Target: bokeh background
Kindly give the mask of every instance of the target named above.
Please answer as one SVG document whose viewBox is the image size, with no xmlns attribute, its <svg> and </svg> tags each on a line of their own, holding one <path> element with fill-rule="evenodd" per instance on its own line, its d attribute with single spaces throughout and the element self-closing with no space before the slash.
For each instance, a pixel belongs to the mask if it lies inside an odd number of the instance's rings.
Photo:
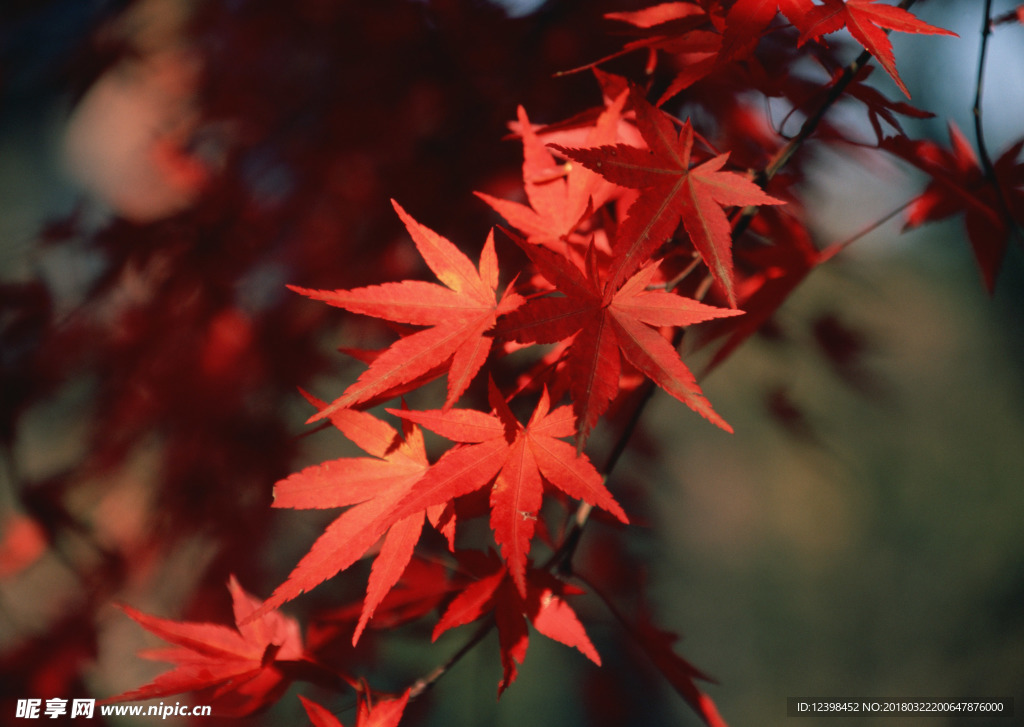
<svg viewBox="0 0 1024 727">
<path fill-rule="evenodd" d="M 327 515 L 270 511 L 271 484 L 298 466 L 347 453 L 337 438 L 301 436 L 307 409 L 296 387 L 330 396 L 359 370 L 334 348 L 372 344 L 378 334 L 346 316 L 298 298 L 283 286 L 346 287 L 419 274 L 387 199 L 394 197 L 426 224 L 475 251 L 494 218 L 472 190 L 512 197 L 519 186 L 520 147 L 502 139 L 519 103 L 539 122 L 559 121 L 600 102 L 589 75 L 552 76 L 610 53 L 623 42 L 600 14 L 643 3 L 558 0 L 539 2 L 262 0 L 11 0 L 0 8 L 0 721 L 12 722 L 18 696 L 105 697 L 143 684 L 164 668 L 133 656 L 155 642 L 111 605 L 117 600 L 166 617 L 227 621 L 227 574 L 257 594 L 268 595 L 320 531 Z M 1024 710 L 1024 270 L 1020 246 L 1013 244 L 993 297 L 985 294 L 958 219 L 901 235 L 899 217 L 873 231 L 808 279 L 766 329 L 706 380 L 707 394 L 738 432 L 728 437 L 664 398 L 654 399 L 639 447 L 620 467 L 621 488 L 648 488 L 655 502 L 628 545 L 648 561 L 652 607 L 661 625 L 685 635 L 681 652 L 720 682 L 708 689 L 731 725 L 784 725 L 786 697 L 967 700 L 1014 696 Z M 489 641 L 455 667 L 409 718 L 431 725 L 696 724 L 686 705 L 652 672 L 607 682 L 574 652 L 536 637 L 518 681 L 496 705 L 497 646 Z M 948 118 L 970 133 L 982 3 L 935 0 L 918 5 L 927 21 L 958 31 L 961 40 L 895 36 L 896 58 L 915 103 L 938 117 L 904 124 L 911 134 L 945 142 Z M 904 166 L 809 144 L 806 149 L 815 240 L 822 246 L 848 238 L 918 194 L 925 181 Z M 987 139 L 995 156 L 1024 133 L 1024 27 L 1007 23 L 991 39 L 984 110 Z M 455 649 L 461 634 L 429 653 L 418 647 L 422 631 L 397 631 L 371 667 L 395 690 Z M 338 579 L 285 608 L 296 614 L 357 599 L 365 581 Z M 290 697 L 248 724 L 303 724 L 298 701 Z M 595 603 L 593 633 L 606 662 L 617 659 L 608 618 Z M 982 718 L 913 719 L 915 725 L 989 724 Z M 853 109 L 838 109 L 846 124 L 862 124 Z M 605 708 L 600 691 L 618 693 L 615 709 Z"/>
</svg>

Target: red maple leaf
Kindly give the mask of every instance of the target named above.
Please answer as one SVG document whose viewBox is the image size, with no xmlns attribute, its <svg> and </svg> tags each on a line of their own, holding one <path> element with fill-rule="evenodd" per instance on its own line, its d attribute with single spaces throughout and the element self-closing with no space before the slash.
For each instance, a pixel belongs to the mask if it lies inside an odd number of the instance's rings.
<svg viewBox="0 0 1024 727">
<path fill-rule="evenodd" d="M 175 668 L 159 676 L 147 685 L 101 701 L 105 703 L 156 698 L 186 692 L 212 688 L 218 714 L 229 716 L 247 715 L 269 704 L 284 692 L 291 680 L 279 667 L 280 662 L 299 661 L 305 657 L 298 623 L 274 610 L 255 617 L 262 602 L 244 591 L 232 575 L 228 584 L 232 599 L 236 628 L 213 623 L 181 622 L 148 615 L 128 606 L 120 608 L 148 631 L 177 646 L 170 648 L 142 651 L 143 657 L 178 664 Z"/>
<path fill-rule="evenodd" d="M 731 227 L 724 210 L 727 205 L 783 204 L 738 172 L 721 171 L 728 158 L 728 152 L 691 167 L 694 133 L 688 120 L 676 134 L 673 118 L 634 93 L 633 100 L 639 129 L 648 147 L 643 149 L 621 144 L 585 149 L 572 149 L 554 146 L 560 152 L 594 170 L 617 185 L 640 190 L 640 195 L 630 207 L 618 230 L 609 289 L 614 290 L 648 261 L 660 245 L 672 236 L 681 220 L 695 248 L 734 307 Z"/>
<path fill-rule="evenodd" d="M 659 106 L 678 93 L 712 73 L 718 66 L 722 43 L 721 29 L 722 23 L 720 8 L 712 6 L 709 10 L 692 2 L 669 2 L 635 11 L 605 14 L 606 18 L 625 22 L 636 27 L 644 37 L 626 44 L 621 51 L 603 59 L 597 63 L 640 48 L 646 48 L 648 52 L 647 72 L 652 74 L 657 64 L 657 51 L 663 51 L 677 57 L 680 68 L 657 102 Z"/>
<path fill-rule="evenodd" d="M 397 727 L 410 697 L 407 689 L 399 698 L 379 700 L 374 704 L 366 694 L 359 699 L 355 727 Z M 344 727 L 340 720 L 332 713 L 319 704 L 300 695 L 298 695 L 314 727 Z"/>
<path fill-rule="evenodd" d="M 604 15 L 606 19 L 615 20 L 628 23 L 638 28 L 649 29 L 677 22 L 686 19 L 695 18 L 706 19 L 707 13 L 701 6 L 693 2 L 666 2 L 634 11 L 611 12 Z"/>
<path fill-rule="evenodd" d="M 972 249 L 987 290 L 992 292 L 1004 256 L 1008 239 L 1015 224 L 1020 224 L 1024 214 L 1014 218 L 1004 210 L 1004 203 L 1012 211 L 1024 209 L 1024 164 L 1018 160 L 1024 147 L 1024 138 L 1014 144 L 1001 155 L 992 166 L 999 189 L 987 180 L 972 145 L 952 122 L 949 126 L 950 146 L 948 150 L 935 142 L 897 137 L 884 140 L 882 147 L 929 174 L 932 180 L 921 195 L 916 198 L 907 210 L 906 227 L 913 228 L 929 221 L 939 220 L 962 212 Z"/>
<path fill-rule="evenodd" d="M 838 252 L 839 247 L 823 254 L 815 248 L 810 234 L 801 221 L 784 210 L 772 208 L 759 215 L 754 225 L 762 228 L 775 244 L 743 250 L 742 261 L 752 272 L 737 284 L 737 296 L 746 313 L 742 318 L 714 320 L 700 327 L 690 341 L 693 350 L 699 349 L 713 341 L 721 342 L 700 373 L 706 375 L 730 356 L 740 345 L 764 326 L 791 294 L 821 262 Z"/>
<path fill-rule="evenodd" d="M 654 65 L 654 52 L 660 49 L 669 49 L 678 44 L 680 40 L 696 29 L 708 24 L 711 17 L 706 10 L 696 3 L 690 2 L 666 2 L 657 5 L 635 11 L 605 13 L 604 18 L 626 23 L 635 27 L 640 38 L 626 43 L 622 49 L 595 62 L 585 65 L 570 72 L 592 67 L 619 56 L 640 49 L 647 49 L 651 56 L 647 69 L 652 72 Z"/>
<path fill-rule="evenodd" d="M 498 314 L 514 309 L 519 298 L 507 294 L 497 301 L 498 269 L 492 234 L 488 235 L 477 269 L 464 254 L 448 240 L 417 222 L 393 200 L 393 206 L 405 225 L 423 259 L 444 285 L 420 281 L 405 281 L 345 290 L 311 290 L 290 286 L 294 290 L 307 296 L 350 311 L 395 322 L 429 327 L 401 338 L 373 360 L 368 369 L 338 398 L 310 420 L 323 419 L 339 409 L 354 407 L 396 390 L 431 373 L 435 376 L 448 370 L 448 391 L 445 408 L 455 403 L 481 368 L 490 351 L 492 340 L 489 334 Z"/>
<path fill-rule="evenodd" d="M 586 276 L 569 260 L 536 246 L 523 245 L 524 249 L 544 277 L 553 284 L 558 295 L 535 298 L 501 320 L 498 330 L 502 335 L 524 343 L 553 343 L 572 338 L 568 353 L 569 384 L 578 421 L 578 440 L 580 445 L 619 391 L 621 367 L 620 356 L 670 394 L 725 430 L 732 431 L 704 397 L 694 377 L 670 343 L 653 326 L 684 326 L 726 316 L 739 315 L 741 311 L 714 307 L 662 290 L 647 290 L 658 268 L 650 264 L 616 289 L 602 282 L 594 254 L 589 255 Z"/>
<path fill-rule="evenodd" d="M 601 476 L 587 458 L 561 439 L 576 434 L 571 408 L 564 406 L 551 410 L 547 391 L 543 392 L 530 421 L 524 426 L 518 422 L 491 381 L 490 398 L 494 413 L 463 409 L 422 411 L 388 410 L 394 414 L 462 444 L 446 452 L 415 485 L 389 518 L 401 518 L 429 507 L 439 506 L 494 482 L 490 494 L 491 526 L 512 578 L 521 594 L 526 594 L 526 565 L 546 482 L 572 497 L 604 509 L 624 523 L 628 522 L 627 516 L 605 487 Z"/>
<path fill-rule="evenodd" d="M 261 608 L 261 612 L 273 608 L 307 591 L 356 562 L 384 535 L 383 544 L 371 570 L 364 607 L 353 636 L 353 644 L 357 641 L 377 606 L 399 579 L 410 560 L 423 525 L 423 512 L 411 513 L 383 528 L 377 523 L 380 516 L 390 512 L 428 468 L 422 433 L 413 425 L 406 426 L 403 438 L 391 426 L 367 413 L 344 408 L 331 414 L 331 422 L 372 457 L 338 459 L 311 466 L 276 483 L 274 491 L 274 508 L 349 508 L 330 524 L 287 578 Z"/>
<path fill-rule="evenodd" d="M 598 665 L 602 663 L 600 657 L 575 613 L 565 599 L 566 595 L 581 594 L 581 590 L 563 583 L 546 571 L 530 568 L 525 575 L 525 593 L 511 582 L 509 571 L 494 557 L 488 559 L 486 574 L 468 586 L 451 602 L 432 633 L 434 641 L 447 630 L 475 621 L 487 614 L 493 612 L 498 631 L 504 677 L 499 683 L 499 695 L 516 679 L 518 667 L 524 661 L 528 646 L 529 635 L 527 621 L 545 636 L 578 650 Z"/>
<path fill-rule="evenodd" d="M 415 557 L 415 553 L 398 581 L 377 606 L 367 627 L 374 629 L 390 629 L 420 618 L 436 608 L 452 591 L 459 590 L 465 584 L 463 580 L 451 577 L 451 570 L 436 561 Z M 313 649 L 324 639 L 322 635 L 335 633 L 338 627 L 350 628 L 359 621 L 365 610 L 364 599 L 345 606 L 317 612 L 315 626 L 311 626 L 306 639 Z"/>
<path fill-rule="evenodd" d="M 710 727 L 728 727 L 718 711 L 712 699 L 697 686 L 696 681 L 715 681 L 676 653 L 673 647 L 678 638 L 677 634 L 657 628 L 651 621 L 647 610 L 642 610 L 637 624 L 626 624 L 630 634 L 672 686 L 704 721 Z"/>
<path fill-rule="evenodd" d="M 850 33 L 871 55 L 875 57 L 905 95 L 910 96 L 896 69 L 892 46 L 885 29 L 917 34 L 937 34 L 954 36 L 958 34 L 923 22 L 906 10 L 895 6 L 879 4 L 878 0 L 823 0 L 823 4 L 807 12 L 802 23 L 801 43 L 816 39 L 845 27 Z"/>
<path fill-rule="evenodd" d="M 708 75 L 717 68 L 722 40 L 720 32 L 723 22 L 721 9 L 714 3 L 708 8 L 693 2 L 668 2 L 635 11 L 605 13 L 607 19 L 627 23 L 637 29 L 631 32 L 640 37 L 625 44 L 620 50 L 595 61 L 564 72 L 573 73 L 586 69 L 594 68 L 600 64 L 636 50 L 646 50 L 648 54 L 646 73 L 652 75 L 657 65 L 657 51 L 663 51 L 675 56 L 681 68 L 658 101 L 659 106 L 679 92 Z"/>
<path fill-rule="evenodd" d="M 531 125 L 524 109 L 520 106 L 518 110 L 518 127 L 522 136 L 524 152 L 523 175 L 525 190 L 530 206 L 507 200 L 498 199 L 480 192 L 475 193 L 534 243 L 551 245 L 568 239 L 590 212 L 606 202 L 617 189 L 585 166 L 558 164 Z M 616 99 L 612 100 L 595 121 L 584 143 L 594 145 L 613 143 L 616 139 L 622 110 L 627 94 L 624 90 Z"/>
<path fill-rule="evenodd" d="M 750 54 L 756 46 L 765 30 L 780 11 L 797 29 L 803 29 L 805 16 L 816 7 L 811 0 L 738 0 L 727 13 L 721 53 L 724 59 L 740 58 Z"/>
<path fill-rule="evenodd" d="M 893 101 L 884 96 L 878 89 L 866 82 L 870 75 L 875 69 L 870 66 L 865 66 L 858 70 L 853 80 L 847 87 L 846 92 L 850 97 L 858 99 L 867 106 L 869 120 L 876 134 L 878 142 L 882 141 L 884 137 L 880 121 L 884 120 L 901 134 L 905 134 L 895 114 L 899 114 L 919 119 L 935 117 L 933 113 L 919 109 L 907 103 Z M 834 80 L 838 78 L 838 71 Z"/>
</svg>

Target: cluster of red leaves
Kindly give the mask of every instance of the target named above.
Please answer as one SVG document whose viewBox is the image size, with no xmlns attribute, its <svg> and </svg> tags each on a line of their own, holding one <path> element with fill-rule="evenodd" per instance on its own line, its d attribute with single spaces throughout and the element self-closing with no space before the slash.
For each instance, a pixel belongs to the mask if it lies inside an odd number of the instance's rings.
<svg viewBox="0 0 1024 727">
<path fill-rule="evenodd" d="M 399 338 L 383 350 L 357 352 L 367 369 L 329 404 L 311 398 L 318 411 L 309 421 L 326 420 L 368 455 L 314 465 L 276 483 L 275 508 L 344 508 L 265 603 L 248 601 L 232 582 L 238 631 L 201 624 L 181 625 L 127 610 L 143 626 L 181 647 L 157 653 L 179 667 L 120 700 L 206 687 L 243 697 L 246 710 L 270 703 L 288 681 L 279 663 L 306 659 L 293 624 L 274 610 L 372 554 L 374 559 L 362 608 L 334 620 L 351 628 L 353 646 L 376 620 L 394 625 L 443 609 L 432 636 L 486 617 L 497 627 L 503 673 L 498 694 L 512 683 L 527 651 L 529 627 L 602 663 L 570 600 L 585 591 L 565 580 L 573 553 L 570 523 L 593 506 L 623 525 L 629 518 L 584 450 L 592 432 L 636 389 L 655 385 L 724 430 L 732 430 L 707 399 L 677 349 L 684 330 L 702 345 L 718 341 L 713 366 L 767 321 L 805 275 L 830 255 L 813 246 L 799 200 L 799 165 L 788 175 L 767 172 L 786 147 L 743 100 L 753 93 L 805 103 L 811 81 L 797 70 L 798 50 L 811 45 L 828 72 L 813 97 L 836 88 L 865 103 L 881 148 L 916 164 L 934 180 L 911 208 L 909 225 L 965 211 L 972 242 L 990 288 L 1014 221 L 1006 213 L 1024 204 L 1019 142 L 995 163 L 995 180 L 987 180 L 966 140 L 953 131 L 953 151 L 904 137 L 894 114 L 923 115 L 864 84 L 865 71 L 842 72 L 836 51 L 821 44 L 822 37 L 845 27 L 905 93 L 885 30 L 949 35 L 899 8 L 872 0 L 741 0 L 734 2 L 674 2 L 608 17 L 634 26 L 638 37 L 615 56 L 644 48 L 650 72 L 669 67 L 656 105 L 647 100 L 651 90 L 598 70 L 604 104 L 562 123 L 536 127 L 521 107 L 512 128 L 523 145 L 522 199 L 478 195 L 514 228 L 500 259 L 494 233 L 488 234 L 476 264 L 456 245 L 393 204 L 417 251 L 440 283 L 412 280 L 338 290 L 292 288 L 311 299 L 392 324 Z M 707 678 L 672 651 L 674 636 L 653 626 L 643 612 L 626 622 L 628 632 L 709 726 L 725 724 L 696 682 Z M 447 377 L 441 409 L 387 408 L 401 430 L 366 410 L 406 395 L 420 400 L 428 383 Z M 426 580 L 416 555 L 427 520 L 447 545 L 445 576 Z M 357 725 L 396 725 L 412 692 L 395 699 L 360 698 Z M 491 542 L 468 541 L 465 522 L 487 517 Z M 684 121 L 662 107 L 685 92 L 684 102 L 702 113 Z M 321 705 L 302 700 L 314 725 L 340 725 Z M 454 443 L 430 456 L 420 426 Z M 843 130 L 825 124 L 826 138 L 845 141 Z M 901 133 L 882 140 L 880 118 Z M 458 406 L 467 399 L 486 400 L 486 407 Z M 767 54 L 782 38 L 790 50 Z M 524 424 L 514 411 L 532 412 Z"/>
<path fill-rule="evenodd" d="M 517 164 L 515 149 L 499 143 L 512 97 L 554 116 L 570 114 L 591 99 L 585 78 L 558 87 L 535 81 L 605 51 L 599 11 L 612 8 L 612 0 L 570 9 L 542 28 L 530 19 L 512 20 L 491 3 L 411 3 L 406 0 L 348 3 L 211 0 L 199 4 L 84 1 L 68 14 L 62 0 L 0 3 L 0 135 L 30 156 L 43 148 L 32 141 L 61 132 L 41 119 L 64 117 L 85 93 L 157 53 L 161 63 L 195 62 L 186 132 L 173 121 L 175 148 L 163 147 L 166 128 L 153 135 L 150 115 L 113 109 L 103 117 L 115 127 L 144 128 L 137 157 L 153 157 L 157 177 L 172 188 L 198 180 L 180 162 L 193 159 L 205 172 L 192 204 L 174 214 L 148 221 L 122 219 L 82 194 L 69 211 L 68 187 L 52 194 L 46 170 L 58 159 L 44 154 L 25 176 L 41 182 L 26 187 L 51 217 L 32 245 L 19 233 L 5 240 L 0 287 L 0 453 L 4 475 L 0 520 L 0 588 L 29 589 L 8 615 L 13 631 L 0 648 L 6 696 L 91 697 L 97 682 L 85 678 L 108 634 L 107 604 L 156 588 L 170 601 L 158 612 L 210 620 L 229 572 L 251 589 L 264 568 L 275 530 L 269 485 L 293 470 L 296 453 L 295 391 L 338 363 L 322 342 L 337 320 L 336 312 L 288 292 L 285 281 L 332 288 L 408 276 L 416 263 L 406 255 L 388 195 L 454 222 L 448 229 L 479 230 L 490 214 L 470 193 Z M 77 604 L 75 609 L 19 615 L 36 601 Z M 202 558 L 186 571 L 175 567 L 176 558 L 202 541 Z M 56 562 L 75 571 L 74 580 L 38 576 Z M 98 153 L 99 166 L 118 176 L 117 160 Z M 568 28 L 579 34 L 573 46 L 559 45 Z M 140 81 L 146 99 L 161 92 Z M 164 25 L 187 21 L 178 35 Z M 7 156 L 5 170 L 18 170 L 16 158 Z"/>
<path fill-rule="evenodd" d="M 905 137 L 894 137 L 885 141 L 883 147 L 900 158 L 925 172 L 932 179 L 922 194 L 914 200 L 907 211 L 906 228 L 913 228 L 925 223 L 963 214 L 967 233 L 985 286 L 991 294 L 1014 226 L 1024 225 L 1024 161 L 1019 161 L 1024 143 L 1024 138 L 1010 146 L 993 164 L 994 185 L 987 179 L 973 147 L 958 128 L 951 123 L 949 127 L 950 149 L 945 148 L 930 140 L 912 140 Z"/>
</svg>

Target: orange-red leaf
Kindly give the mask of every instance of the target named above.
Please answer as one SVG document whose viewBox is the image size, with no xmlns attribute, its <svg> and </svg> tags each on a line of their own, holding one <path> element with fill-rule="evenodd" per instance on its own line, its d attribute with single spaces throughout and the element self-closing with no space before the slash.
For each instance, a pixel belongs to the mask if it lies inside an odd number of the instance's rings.
<svg viewBox="0 0 1024 727">
<path fill-rule="evenodd" d="M 399 580 L 412 558 L 415 545 L 418 541 L 423 527 L 423 517 L 419 514 L 414 514 L 400 521 L 390 528 L 379 553 L 374 561 L 368 581 L 366 597 L 361 615 L 351 641 L 356 643 L 378 606 Z"/>
<path fill-rule="evenodd" d="M 422 434 L 417 427 L 409 426 L 403 438 L 389 425 L 364 412 L 343 409 L 330 414 L 331 422 L 374 457 L 340 459 L 309 467 L 276 483 L 274 507 L 300 508 L 352 506 L 330 524 L 287 578 L 264 604 L 262 610 L 273 608 L 311 589 L 359 560 L 383 536 L 387 536 L 372 569 L 363 611 L 353 636 L 353 644 L 357 641 L 377 606 L 397 582 L 409 561 L 423 525 L 424 514 L 421 510 L 381 527 L 380 520 L 406 496 L 412 485 L 429 469 Z"/>
<path fill-rule="evenodd" d="M 536 601 L 536 608 L 530 621 L 538 631 L 552 639 L 578 650 L 599 666 L 601 665 L 600 657 L 585 631 L 575 612 L 558 593 L 550 588 L 536 589 L 532 594 Z"/>
<path fill-rule="evenodd" d="M 384 700 L 379 700 L 376 704 L 372 704 L 365 698 L 360 701 L 357 716 L 356 727 L 397 727 L 400 721 L 409 698 L 409 691 L 407 690 L 400 697 Z"/>
<path fill-rule="evenodd" d="M 431 411 L 389 410 L 394 414 L 462 444 L 445 453 L 390 515 L 393 520 L 435 506 L 493 483 L 490 495 L 491 525 L 513 580 L 521 595 L 526 593 L 526 567 L 530 546 L 543 497 L 544 480 L 567 494 L 610 512 L 623 522 L 628 522 L 626 515 L 605 487 L 599 474 L 585 455 L 577 455 L 571 446 L 556 437 L 566 436 L 565 421 L 568 407 L 560 407 L 551 412 L 545 391 L 530 421 L 525 427 L 514 420 L 509 426 L 510 413 L 492 414 L 469 410 Z"/>
<path fill-rule="evenodd" d="M 759 39 L 776 15 L 777 11 L 781 11 L 792 24 L 799 29 L 803 29 L 806 15 L 816 7 L 812 0 L 738 0 L 727 13 L 721 53 L 724 59 L 730 59 L 747 56 L 756 46 Z"/>
<path fill-rule="evenodd" d="M 525 110 L 520 106 L 518 110 L 518 123 L 524 147 L 523 180 L 529 206 L 480 193 L 476 194 L 534 243 L 551 245 L 569 238 L 592 208 L 600 208 L 617 189 L 584 166 L 559 164 L 541 140 L 530 123 Z M 585 143 L 596 146 L 614 143 L 627 94 L 624 90 L 604 108 L 587 134 Z"/>
<path fill-rule="evenodd" d="M 498 272 L 492 233 L 487 238 L 478 268 L 447 239 L 414 220 L 396 201 L 394 207 L 405 225 L 423 259 L 444 285 L 420 281 L 406 281 L 346 290 L 310 290 L 296 287 L 292 289 L 314 299 L 357 313 L 397 322 L 429 327 L 401 338 L 371 362 L 368 369 L 339 397 L 313 417 L 311 421 L 324 418 L 341 409 L 356 407 L 402 390 L 403 386 L 429 375 L 435 376 L 448 370 L 447 407 L 455 403 L 481 368 L 490 351 L 491 338 L 487 335 L 499 313 L 515 306 L 516 300 L 507 296 L 497 300 Z"/>
<path fill-rule="evenodd" d="M 885 29 L 918 34 L 936 34 L 956 36 L 953 32 L 934 26 L 920 20 L 908 11 L 892 5 L 880 4 L 878 0 L 823 0 L 823 4 L 806 13 L 802 27 L 801 42 L 816 39 L 845 27 L 864 48 L 875 57 L 905 95 L 909 97 L 909 92 L 897 72 L 892 46 Z"/>
<path fill-rule="evenodd" d="M 574 611 L 565 599 L 566 593 L 582 593 L 579 589 L 569 587 L 545 571 L 531 568 L 525 574 L 525 589 L 521 590 L 512 584 L 509 572 L 501 562 L 493 558 L 488 573 L 468 587 L 453 600 L 435 628 L 433 638 L 452 628 L 470 623 L 493 611 L 499 637 L 503 670 L 503 677 L 499 684 L 499 695 L 515 680 L 519 664 L 523 663 L 529 643 L 528 621 L 543 635 L 580 651 L 596 664 L 601 665 L 600 657 Z"/>
<path fill-rule="evenodd" d="M 336 716 L 321 705 L 308 699 L 301 695 L 298 696 L 303 705 L 311 721 L 313 727 L 345 727 Z"/>
<path fill-rule="evenodd" d="M 367 694 L 360 697 L 355 727 L 397 727 L 410 696 L 407 689 L 400 697 L 372 702 Z M 319 704 L 300 695 L 298 695 L 314 727 L 344 727 L 340 720 L 325 708 Z"/>
<path fill-rule="evenodd" d="M 567 354 L 574 410 L 577 416 L 578 442 L 580 446 L 619 390 L 622 356 L 666 391 L 723 429 L 732 430 L 705 399 L 695 379 L 680 359 L 678 354 L 653 326 L 686 326 L 715 318 L 736 315 L 741 311 L 712 307 L 667 291 L 646 290 L 656 267 L 650 266 L 638 272 L 616 289 L 602 281 L 596 266 L 590 266 L 587 277 L 568 260 L 544 249 L 526 245 L 524 249 L 543 276 L 555 286 L 559 296 L 535 298 L 504 318 L 497 328 L 502 335 L 524 343 L 548 343 L 573 338 Z"/>
<path fill-rule="evenodd" d="M 1019 161 L 1024 142 L 1023 138 L 1006 150 L 993 164 L 998 190 L 987 178 L 969 141 L 955 125 L 949 124 L 950 149 L 931 141 L 913 140 L 902 137 L 885 139 L 883 147 L 929 174 L 932 181 L 908 208 L 906 227 L 911 228 L 963 212 L 970 243 L 986 289 L 992 293 L 1013 226 L 1024 221 L 1024 214 L 1017 212 L 1024 208 L 1024 163 Z"/>
<path fill-rule="evenodd" d="M 608 286 L 615 290 L 648 261 L 660 245 L 673 234 L 681 221 L 694 246 L 734 306 L 731 227 L 723 207 L 784 203 L 767 194 L 741 173 L 722 170 L 729 155 L 723 154 L 692 167 L 693 129 L 688 120 L 676 133 L 672 118 L 634 93 L 633 103 L 637 114 L 637 124 L 647 145 L 646 150 L 620 144 L 588 149 L 555 148 L 618 185 L 641 190 L 618 231 L 612 273 Z"/>
<path fill-rule="evenodd" d="M 196 622 L 181 622 L 149 615 L 127 606 L 121 606 L 125 613 L 149 631 L 176 646 L 142 653 L 146 657 L 178 664 L 175 668 L 161 675 L 146 685 L 107 699 L 102 702 L 150 699 L 217 686 L 218 714 L 236 716 L 246 715 L 269 704 L 288 688 L 289 678 L 274 665 L 278 662 L 301 660 L 304 653 L 299 627 L 296 621 L 275 611 L 261 611 L 261 601 L 246 593 L 232 575 L 228 585 L 231 594 L 236 627 Z"/>
<path fill-rule="evenodd" d="M 712 699 L 697 686 L 696 681 L 714 681 L 675 652 L 673 646 L 678 636 L 670 632 L 659 629 L 652 624 L 647 613 L 642 611 L 640 621 L 634 626 L 629 626 L 630 633 L 658 669 L 674 688 L 709 727 L 729 727 L 720 715 Z"/>
</svg>

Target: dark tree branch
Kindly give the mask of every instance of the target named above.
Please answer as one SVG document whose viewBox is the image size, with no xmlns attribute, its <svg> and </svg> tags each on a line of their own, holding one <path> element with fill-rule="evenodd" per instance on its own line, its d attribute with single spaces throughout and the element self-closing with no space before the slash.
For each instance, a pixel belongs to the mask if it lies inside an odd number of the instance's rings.
<svg viewBox="0 0 1024 727">
<path fill-rule="evenodd" d="M 984 136 L 982 113 L 982 104 L 985 70 L 989 38 L 992 33 L 993 21 L 991 17 L 992 0 L 985 0 L 975 93 L 972 111 L 980 164 L 985 178 L 994 188 L 997 202 L 1010 230 L 1014 233 L 1019 241 L 1024 240 L 1024 233 L 1013 214 L 1001 187 L 995 168 L 990 156 Z"/>
<path fill-rule="evenodd" d="M 982 120 L 982 103 L 985 69 L 989 36 L 992 32 L 991 23 L 991 12 L 992 0 L 985 0 L 977 73 L 975 95 L 972 110 L 974 122 L 976 140 L 978 148 L 980 161 L 986 177 L 998 189 L 998 185 L 993 164 L 985 143 Z"/>
</svg>

